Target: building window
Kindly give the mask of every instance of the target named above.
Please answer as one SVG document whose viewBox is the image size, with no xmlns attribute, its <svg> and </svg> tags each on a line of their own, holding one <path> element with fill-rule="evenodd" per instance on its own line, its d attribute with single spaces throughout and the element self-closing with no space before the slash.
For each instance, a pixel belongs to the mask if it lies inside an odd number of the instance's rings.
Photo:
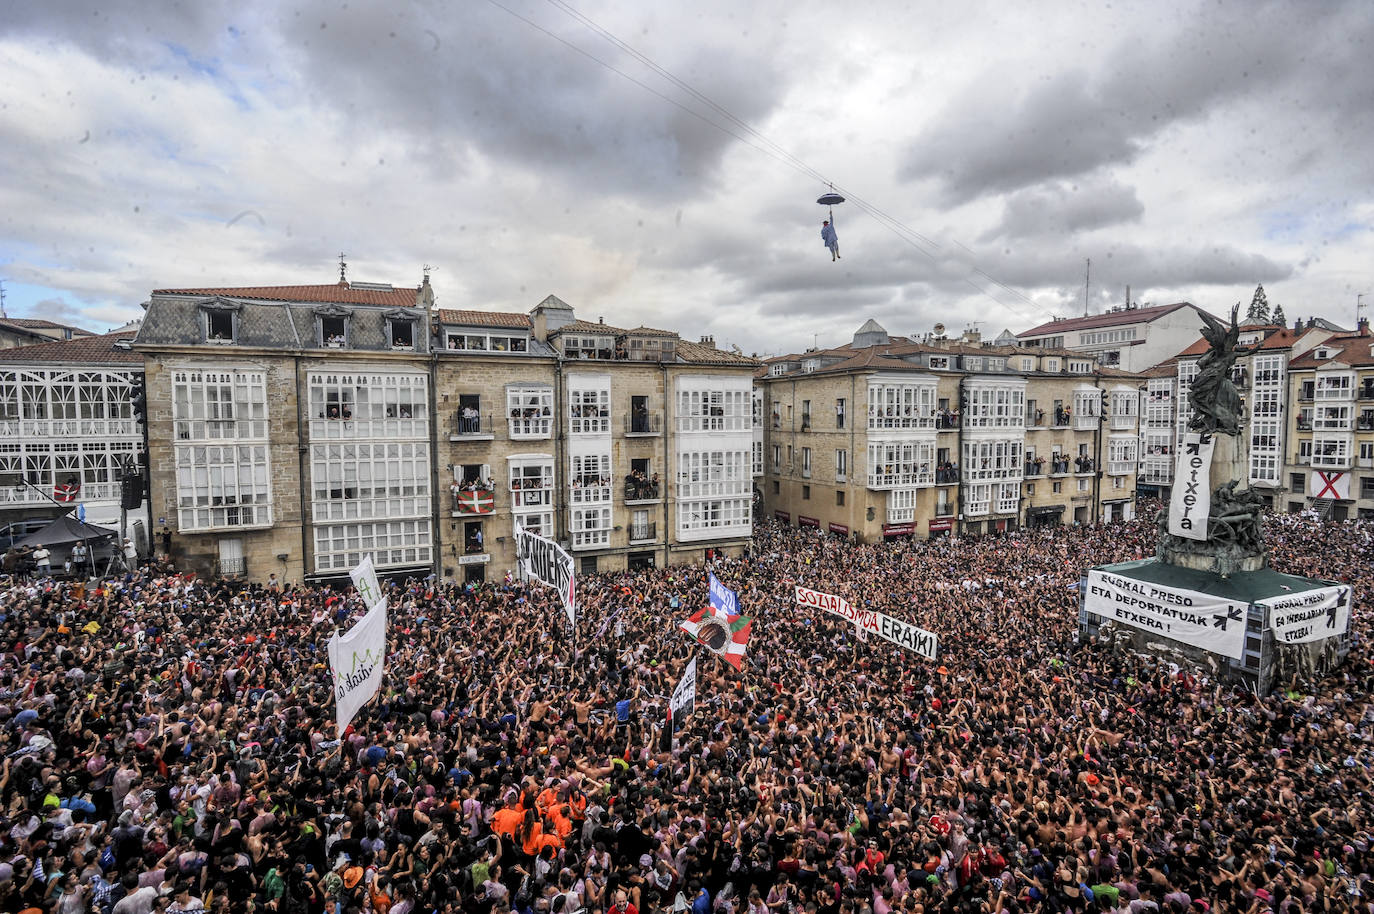
<svg viewBox="0 0 1374 914">
<path fill-rule="evenodd" d="M 429 520 L 414 519 L 397 521 L 338 524 L 316 527 L 314 533 L 316 571 L 345 571 L 355 566 L 366 556 L 371 555 L 378 567 L 414 566 L 432 562 L 432 542 Z"/>
<path fill-rule="evenodd" d="M 807 447 L 801 448 L 802 460 L 802 464 L 801 475 L 805 478 L 810 478 L 812 470 L 811 452 L 811 448 Z"/>
<path fill-rule="evenodd" d="M 684 432 L 717 431 L 743 431 L 751 428 L 752 418 L 751 392 L 743 390 L 683 390 L 678 392 L 678 430 Z M 803 431 L 809 427 L 809 402 L 803 413 Z"/>
<path fill-rule="evenodd" d="M 554 467 L 553 458 L 546 454 L 518 455 L 509 458 L 508 481 L 512 511 L 518 514 L 529 512 L 542 513 L 552 509 L 554 502 Z M 531 525 L 521 522 L 527 529 Z"/>
<path fill-rule="evenodd" d="M 835 455 L 836 477 L 836 482 L 841 482 L 846 481 L 848 470 L 848 454 L 847 450 L 841 449 L 836 451 Z"/>
<path fill-rule="evenodd" d="M 1034 358 L 1022 358 L 1020 361 L 1021 370 L 1024 372 L 1029 372 L 1034 370 Z"/>
<path fill-rule="evenodd" d="M 836 428 L 841 430 L 846 428 L 846 400 L 842 398 L 836 400 Z"/>
<path fill-rule="evenodd" d="M 610 414 L 609 389 L 602 389 L 574 389 L 570 391 L 570 431 L 574 434 L 610 434 Z"/>
<path fill-rule="evenodd" d="M 393 349 L 404 350 L 414 349 L 416 345 L 415 320 L 406 318 L 390 318 L 388 322 L 388 335 Z"/>
<path fill-rule="evenodd" d="M 747 535 L 749 531 L 751 491 L 747 473 L 749 453 L 743 450 L 700 452 L 680 452 L 677 461 L 677 516 L 679 539 L 703 539 L 721 535 Z"/>
<path fill-rule="evenodd" d="M 773 444 L 772 467 L 774 473 L 780 473 L 782 466 L 782 446 L 778 444 Z"/>
<path fill-rule="evenodd" d="M 845 504 L 845 490 L 836 490 L 836 505 L 842 508 Z"/>
<path fill-rule="evenodd" d="M 943 356 L 937 357 L 933 356 L 929 358 L 929 367 L 932 369 L 949 369 L 949 358 Z"/>
<path fill-rule="evenodd" d="M 176 446 L 178 527 L 186 531 L 205 530 L 223 527 L 260 526 L 271 524 L 271 492 L 268 449 L 266 443 L 254 445 L 180 445 Z"/>
<path fill-rule="evenodd" d="M 1079 478 L 1077 481 L 1077 490 L 1080 492 L 1088 492 L 1090 485 L 1090 480 L 1086 478 Z"/>
<path fill-rule="evenodd" d="M 391 438 L 428 438 L 428 377 L 422 374 L 349 374 L 326 372 L 313 372 L 307 375 L 311 440 L 384 437 Z"/>
<path fill-rule="evenodd" d="M 868 386 L 868 428 L 873 429 L 904 429 L 935 428 L 938 403 L 936 384 L 932 381 L 928 383 L 907 383 L 873 382 Z"/>
<path fill-rule="evenodd" d="M 1305 490 L 1305 474 L 1301 473 L 1290 473 L 1290 492 L 1297 494 L 1302 494 Z"/>
<path fill-rule="evenodd" d="M 801 427 L 802 432 L 811 430 L 811 400 L 803 400 L 802 406 Z"/>
<path fill-rule="evenodd" d="M 770 366 L 770 376 L 780 376 L 785 375 L 787 368 L 786 363 L 776 363 Z"/>
<path fill-rule="evenodd" d="M 212 343 L 236 343 L 237 314 L 235 310 L 215 308 L 208 308 L 203 311 L 205 318 L 205 341 Z"/>
<path fill-rule="evenodd" d="M 1035 483 L 1027 483 L 1025 488 L 1027 496 L 1033 496 L 1035 493 Z"/>
<path fill-rule="evenodd" d="M 545 439 L 552 436 L 553 392 L 551 387 L 539 386 L 507 387 L 506 404 L 509 426 L 509 434 L 512 439 Z"/>
<path fill-rule="evenodd" d="M 1052 493 L 1058 494 L 1062 492 L 1062 483 L 1059 481 L 1054 481 L 1052 484 Z"/>
<path fill-rule="evenodd" d="M 780 483 L 777 479 L 772 482 L 772 495 L 780 495 Z"/>
<path fill-rule="evenodd" d="M 757 476 L 762 475 L 764 471 L 763 466 L 763 450 L 764 444 L 760 441 L 754 441 L 752 444 L 752 475 Z"/>
<path fill-rule="evenodd" d="M 573 549 L 594 548 L 609 545 L 611 526 L 611 508 L 607 506 L 598 508 L 575 508 L 571 511 L 570 524 L 571 541 Z"/>
<path fill-rule="evenodd" d="M 575 505 L 609 503 L 611 499 L 611 459 L 608 453 L 603 454 L 575 455 L 570 457 L 569 485 L 571 489 L 570 502 Z"/>
<path fill-rule="evenodd" d="M 808 485 L 802 485 L 802 500 L 810 500 L 811 494 L 811 487 Z"/>
<path fill-rule="evenodd" d="M 311 450 L 312 517 L 316 523 L 360 519 L 428 516 L 430 509 L 430 482 L 429 447 L 425 441 L 404 442 L 370 442 L 313 444 Z"/>
</svg>

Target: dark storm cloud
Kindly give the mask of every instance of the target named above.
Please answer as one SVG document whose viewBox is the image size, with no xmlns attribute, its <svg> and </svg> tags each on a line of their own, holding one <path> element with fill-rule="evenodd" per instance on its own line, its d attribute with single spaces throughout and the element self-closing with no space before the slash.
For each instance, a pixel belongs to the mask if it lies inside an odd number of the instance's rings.
<svg viewBox="0 0 1374 914">
<path fill-rule="evenodd" d="M 472 155 L 482 156 L 493 169 L 534 169 L 542 180 L 575 182 L 586 195 L 620 195 L 651 199 L 690 196 L 709 177 L 734 138 L 567 46 L 581 49 L 692 110 L 723 124 L 725 120 L 551 5 L 502 0 L 516 15 L 486 2 L 426 5 L 305 3 L 291 5 L 117 4 L 100 15 L 39 15 L 31 9 L 2 28 L 10 32 L 40 31 L 48 39 L 64 39 L 110 59 L 164 59 L 169 55 L 214 78 L 231 71 L 270 94 L 277 78 L 292 87 L 301 82 L 311 87 L 311 103 L 334 111 L 342 138 L 388 130 L 409 138 L 409 153 L 444 177 L 473 169 Z M 762 120 L 776 103 L 786 83 L 767 52 L 765 35 L 743 35 L 726 23 L 704 17 L 691 23 L 696 41 L 659 45 L 674 50 L 657 61 L 746 122 Z M 678 24 L 645 11 L 646 26 L 631 39 L 650 47 Z"/>
<path fill-rule="evenodd" d="M 1082 182 L 1052 182 L 1018 191 L 1006 198 L 1001 224 L 983 236 L 984 240 L 1000 237 L 1014 238 L 1057 234 L 1061 235 L 1139 220 L 1145 210 L 1135 190 L 1112 180 L 1089 180 Z"/>
<path fill-rule="evenodd" d="M 1074 177 L 1104 166 L 1131 162 L 1173 124 L 1201 119 L 1222 104 L 1246 98 L 1263 99 L 1277 111 L 1343 110 L 1361 118 L 1368 107 L 1371 65 L 1367 3 L 1324 4 L 1318 16 L 1309 4 L 1277 3 L 1184 9 L 1163 34 L 1133 35 L 1103 56 L 1100 69 L 1070 68 L 1038 84 L 1018 87 L 1014 75 L 988 69 L 957 95 L 912 143 L 900 173 L 907 180 L 934 179 L 946 203 L 959 204 L 987 194 L 1011 191 L 1050 179 Z"/>
</svg>

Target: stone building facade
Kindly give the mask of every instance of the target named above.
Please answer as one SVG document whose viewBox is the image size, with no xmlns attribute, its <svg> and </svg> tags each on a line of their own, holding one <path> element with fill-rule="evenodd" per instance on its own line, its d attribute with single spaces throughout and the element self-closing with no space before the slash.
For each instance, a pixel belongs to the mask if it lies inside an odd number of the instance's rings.
<svg viewBox="0 0 1374 914">
<path fill-rule="evenodd" d="M 757 381 L 762 393 L 763 473 L 759 481 L 765 510 L 780 521 L 871 541 L 888 536 L 992 533 L 1045 524 L 1081 523 L 1133 517 L 1138 452 L 1139 378 L 1098 368 L 1089 358 L 1063 350 L 968 345 L 937 340 L 920 343 L 890 336 L 871 320 L 845 346 L 771 359 Z"/>
<path fill-rule="evenodd" d="M 154 292 L 134 347 L 146 361 L 153 513 L 173 531 L 174 557 L 193 568 L 254 578 L 338 577 L 369 553 L 383 572 L 435 572 L 447 578 L 484 581 L 514 568 L 514 523 L 559 540 L 578 557 L 582 572 L 702 559 L 708 550 L 739 553 L 750 535 L 751 378 L 758 362 L 652 328 L 624 329 L 578 321 L 571 307 L 551 295 L 529 314 L 437 309 L 428 279 L 414 290 L 360 283 L 314 286 L 164 290 Z"/>
</svg>

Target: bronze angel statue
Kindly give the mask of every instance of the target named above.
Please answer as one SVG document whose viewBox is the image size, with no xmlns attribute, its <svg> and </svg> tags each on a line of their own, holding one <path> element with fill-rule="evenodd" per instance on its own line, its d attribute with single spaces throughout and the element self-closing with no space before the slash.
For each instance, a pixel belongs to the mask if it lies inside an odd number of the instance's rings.
<svg viewBox="0 0 1374 914">
<path fill-rule="evenodd" d="M 1188 423 L 1189 430 L 1208 434 L 1223 433 L 1238 436 L 1241 407 L 1240 395 L 1231 379 L 1239 333 L 1237 304 L 1231 312 L 1230 326 L 1204 312 L 1199 313 L 1205 324 L 1202 334 L 1211 347 L 1199 360 L 1197 373 L 1192 383 L 1189 400 L 1192 410 Z"/>
</svg>

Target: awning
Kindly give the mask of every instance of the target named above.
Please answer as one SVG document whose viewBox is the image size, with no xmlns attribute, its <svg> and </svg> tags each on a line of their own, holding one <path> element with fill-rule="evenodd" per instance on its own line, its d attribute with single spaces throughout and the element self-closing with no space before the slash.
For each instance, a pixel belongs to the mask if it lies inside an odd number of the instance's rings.
<svg viewBox="0 0 1374 914">
<path fill-rule="evenodd" d="M 1028 511 L 1028 516 L 1045 516 L 1062 514 L 1065 509 L 1064 505 L 1055 505 L 1051 506 L 1032 507 Z"/>
<path fill-rule="evenodd" d="M 829 532 L 845 536 L 849 535 L 849 528 L 845 525 L 832 522 L 828 525 Z"/>
<path fill-rule="evenodd" d="M 61 545 L 84 541 L 98 541 L 117 536 L 116 530 L 80 522 L 70 515 L 64 515 L 37 531 L 18 541 L 16 545 L 29 547 Z"/>
<path fill-rule="evenodd" d="M 818 528 L 820 525 L 819 520 L 813 517 L 798 515 L 798 527 L 814 527 Z"/>
</svg>

